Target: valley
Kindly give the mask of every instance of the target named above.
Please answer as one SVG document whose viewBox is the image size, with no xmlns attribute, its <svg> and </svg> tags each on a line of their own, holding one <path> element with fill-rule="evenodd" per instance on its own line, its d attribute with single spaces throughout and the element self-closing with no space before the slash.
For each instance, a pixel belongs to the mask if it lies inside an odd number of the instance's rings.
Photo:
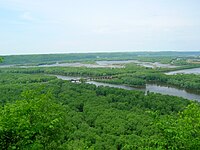
<svg viewBox="0 0 200 150">
<path fill-rule="evenodd" d="M 37 56 L 40 60 L 36 63 L 34 55 L 26 56 L 15 56 L 3 57 L 3 62 L 0 67 L 0 147 L 4 149 L 58 149 L 123 149 L 127 150 L 136 149 L 181 149 L 184 145 L 184 148 L 189 149 L 200 146 L 200 134 L 199 125 L 200 103 L 200 85 L 199 64 L 189 63 L 187 60 L 194 56 L 182 53 L 177 56 L 159 53 L 151 53 L 151 57 L 143 52 L 145 56 L 129 57 L 125 52 L 123 56 L 120 52 L 120 56 L 117 54 L 91 54 L 97 59 L 85 57 L 88 54 L 73 54 L 73 57 L 80 59 L 71 61 L 70 57 L 66 54 L 69 60 L 63 60 L 56 59 L 56 63 L 52 62 L 42 62 L 41 60 L 49 57 L 45 56 Z M 100 55 L 106 57 L 101 60 L 95 55 Z M 51 59 L 58 56 L 51 55 Z M 23 62 L 26 58 L 31 60 Z M 132 56 L 137 55 L 133 52 Z"/>
</svg>

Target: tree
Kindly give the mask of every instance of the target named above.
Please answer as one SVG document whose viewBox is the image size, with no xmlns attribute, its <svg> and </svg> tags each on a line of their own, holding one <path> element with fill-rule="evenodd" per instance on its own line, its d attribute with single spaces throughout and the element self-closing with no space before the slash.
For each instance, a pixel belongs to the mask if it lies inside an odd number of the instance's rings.
<svg viewBox="0 0 200 150">
<path fill-rule="evenodd" d="M 161 142 L 162 146 L 168 149 L 199 149 L 200 147 L 200 107 L 198 104 L 194 103 L 193 103 L 189 105 L 188 105 L 186 109 L 183 112 L 179 113 L 179 114 L 178 118 L 176 118 L 169 116 L 166 118 L 161 120 L 158 124 L 158 126 L 162 135 L 160 139 L 161 139 L 160 144 Z"/>
<path fill-rule="evenodd" d="M 3 58 L 1 56 L 0 58 L 0 63 L 4 62 L 3 61 Z"/>
<path fill-rule="evenodd" d="M 64 119 L 64 108 L 60 105 L 55 103 L 48 94 L 46 95 L 41 95 L 35 96 L 35 93 L 29 92 L 25 92 L 24 96 L 30 99 L 17 101 L 13 104 L 9 103 L 4 106 L 0 108 L 0 147 L 3 149 L 54 149 L 58 147 L 64 138 Z"/>
</svg>

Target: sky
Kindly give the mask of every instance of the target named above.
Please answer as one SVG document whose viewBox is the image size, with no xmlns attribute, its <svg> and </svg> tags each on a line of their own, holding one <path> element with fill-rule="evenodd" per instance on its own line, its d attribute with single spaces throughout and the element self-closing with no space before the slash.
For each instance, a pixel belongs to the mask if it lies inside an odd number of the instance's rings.
<svg viewBox="0 0 200 150">
<path fill-rule="evenodd" d="M 185 51 L 200 50 L 200 0 L 0 0 L 0 55 L 21 54 L 52 53 L 69 53 L 102 52 L 147 51 L 177 50 Z"/>
</svg>

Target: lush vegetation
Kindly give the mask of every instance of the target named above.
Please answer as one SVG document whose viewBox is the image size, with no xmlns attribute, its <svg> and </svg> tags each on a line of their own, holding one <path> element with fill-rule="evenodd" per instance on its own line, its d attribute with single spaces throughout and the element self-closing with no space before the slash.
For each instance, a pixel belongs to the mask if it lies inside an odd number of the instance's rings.
<svg viewBox="0 0 200 150">
<path fill-rule="evenodd" d="M 1 56 L 0 58 L 0 63 L 4 62 L 3 61 L 3 58 Z"/>
<path fill-rule="evenodd" d="M 182 98 L 152 93 L 139 91 L 131 91 L 120 89 L 92 85 L 84 83 L 76 84 L 66 81 L 60 80 L 53 76 L 49 76 L 48 74 L 71 76 L 79 76 L 83 78 L 89 77 L 102 82 L 140 87 L 144 86 L 149 82 L 153 82 L 177 86 L 182 88 L 200 90 L 200 80 L 199 75 L 190 74 L 186 75 L 181 74 L 173 75 L 167 75 L 163 73 L 174 69 L 152 68 L 141 67 L 135 64 L 127 64 L 125 68 L 107 68 L 65 67 L 42 67 L 22 68 L 18 67 L 4 68 L 0 68 L 0 149 L 26 149 L 41 150 L 45 149 L 50 150 L 62 149 L 77 150 L 87 149 L 92 150 L 109 150 L 158 149 L 200 149 L 200 104 Z M 8 56 L 4 57 L 3 64 L 37 63 L 51 63 L 58 61 L 84 61 L 93 62 L 98 59 L 123 59 L 136 58 L 142 61 L 169 63 L 178 64 L 183 66 L 179 68 L 189 68 L 197 66 L 199 64 L 189 64 L 185 58 L 176 58 L 180 56 L 185 56 L 185 53 L 174 52 L 174 56 L 166 52 L 158 53 L 134 53 L 94 54 L 48 55 Z M 100 77 L 110 77 L 108 78 L 98 78 Z"/>
<path fill-rule="evenodd" d="M 200 90 L 200 84 L 199 75 L 191 74 L 187 74 L 167 75 L 163 73 L 169 70 L 167 69 L 158 68 L 150 69 L 152 68 L 147 68 L 135 65 L 136 64 L 129 64 L 124 68 L 93 68 L 79 67 L 81 68 L 73 67 L 57 67 L 35 68 L 3 68 L 0 70 L 1 72 L 10 73 L 19 73 L 36 74 L 40 73 L 45 74 L 53 74 L 71 76 L 91 77 L 112 76 L 112 79 L 107 79 L 99 80 L 98 78 L 98 81 L 109 83 L 118 84 L 123 84 L 136 87 L 143 87 L 149 82 L 155 82 L 170 85 L 176 86 L 181 88 L 190 89 L 198 91 Z"/>
<path fill-rule="evenodd" d="M 186 58 L 195 57 L 200 56 L 200 52 L 127 52 L 123 53 L 117 52 L 119 53 L 101 53 L 73 54 L 52 54 L 32 55 L 18 55 L 4 56 L 4 60 L 3 64 L 7 65 L 14 64 L 50 64 L 58 62 L 71 62 L 84 61 L 105 60 L 125 60 L 132 59 L 144 61 L 153 62 L 169 63 L 173 62 L 174 64 L 178 64 L 180 65 L 184 63 L 178 63 L 182 60 L 181 58 Z M 181 59 L 179 60 L 176 59 L 179 58 Z M 184 59 L 183 62 L 185 63 Z"/>
<path fill-rule="evenodd" d="M 200 105 L 181 98 L 150 93 L 145 96 L 143 92 L 103 87 L 97 87 L 94 85 L 84 84 L 74 84 L 67 81 L 58 80 L 57 78 L 41 75 L 32 75 L 7 73 L 7 75 L 1 73 L 0 80 L 0 89 L 0 100 L 1 104 L 0 111 L 0 147 L 3 149 L 99 149 L 123 149 L 127 150 L 134 149 L 196 149 L 200 148 L 199 136 L 200 132 Z M 29 80 L 32 82 L 25 82 Z"/>
</svg>

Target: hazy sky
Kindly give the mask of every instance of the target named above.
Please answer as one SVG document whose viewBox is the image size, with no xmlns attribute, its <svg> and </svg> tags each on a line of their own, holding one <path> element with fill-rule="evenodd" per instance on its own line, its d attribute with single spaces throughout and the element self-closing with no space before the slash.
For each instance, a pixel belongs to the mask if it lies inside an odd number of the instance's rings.
<svg viewBox="0 0 200 150">
<path fill-rule="evenodd" d="M 81 52 L 96 52 L 105 51 L 103 52 L 120 51 L 149 50 L 200 50 L 200 0 L 0 0 L 0 55 L 5 54 L 45 53 L 58 53 Z"/>
</svg>

